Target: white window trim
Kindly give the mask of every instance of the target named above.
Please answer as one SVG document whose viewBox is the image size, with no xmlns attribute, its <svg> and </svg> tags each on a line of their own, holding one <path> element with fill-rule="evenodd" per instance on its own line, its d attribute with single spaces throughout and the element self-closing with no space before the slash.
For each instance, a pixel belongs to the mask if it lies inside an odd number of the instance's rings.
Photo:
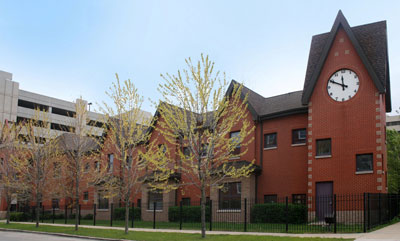
<svg viewBox="0 0 400 241">
<path fill-rule="evenodd" d="M 155 209 L 148 209 L 145 211 L 150 212 L 154 212 L 154 210 Z M 157 212 L 163 212 L 163 209 L 160 210 L 158 209 L 155 210 Z"/>
<path fill-rule="evenodd" d="M 300 146 L 304 146 L 308 143 L 299 143 L 295 144 L 291 144 L 292 147 Z"/>
<path fill-rule="evenodd" d="M 322 155 L 318 156 L 315 156 L 316 159 L 331 158 L 333 156 L 331 155 Z"/>
<path fill-rule="evenodd" d="M 229 160 L 235 160 L 240 159 L 240 156 L 237 156 L 229 158 Z"/>
<path fill-rule="evenodd" d="M 357 171 L 354 173 L 358 175 L 363 174 L 372 174 L 375 172 L 372 170 L 370 171 Z"/>
<path fill-rule="evenodd" d="M 275 147 L 269 147 L 263 149 L 265 150 L 272 150 L 277 149 L 277 146 L 273 146 Z"/>
</svg>

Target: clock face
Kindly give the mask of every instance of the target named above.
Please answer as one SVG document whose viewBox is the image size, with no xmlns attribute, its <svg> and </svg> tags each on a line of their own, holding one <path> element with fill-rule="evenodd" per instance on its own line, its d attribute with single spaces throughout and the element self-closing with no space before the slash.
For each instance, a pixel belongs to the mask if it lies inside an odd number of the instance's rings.
<svg viewBox="0 0 400 241">
<path fill-rule="evenodd" d="M 359 88 L 360 83 L 357 74 L 353 71 L 349 69 L 341 69 L 334 73 L 329 79 L 327 85 L 327 91 L 329 96 L 334 100 L 339 102 L 343 102 L 349 100 L 354 97 L 357 92 Z"/>
</svg>

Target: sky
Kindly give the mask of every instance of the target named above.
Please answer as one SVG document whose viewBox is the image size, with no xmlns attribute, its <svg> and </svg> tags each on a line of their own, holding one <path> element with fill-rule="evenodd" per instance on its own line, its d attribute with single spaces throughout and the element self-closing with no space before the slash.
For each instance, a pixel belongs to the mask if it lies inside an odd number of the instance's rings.
<svg viewBox="0 0 400 241">
<path fill-rule="evenodd" d="M 185 59 L 190 57 L 194 60 L 200 59 L 201 52 L 207 55 L 215 62 L 215 68 L 226 73 L 228 80 L 235 79 L 265 97 L 277 95 L 293 91 L 302 90 L 312 35 L 329 32 L 340 8 L 350 25 L 355 26 L 385 20 L 387 21 L 389 54 L 393 109 L 399 110 L 400 104 L 400 1 L 369 1 L 365 0 L 355 1 L 310 1 L 285 1 L 183 0 L 144 1 L 102 0 L 54 0 L 50 1 L 36 0 L 0 0 L 0 70 L 12 73 L 14 81 L 19 82 L 21 89 L 66 100 L 73 101 L 81 96 L 94 104 L 109 100 L 105 93 L 115 80 L 115 72 L 122 79 L 131 79 L 145 99 L 142 109 L 152 112 L 156 109 L 148 99 L 157 102 L 160 97 L 156 87 L 163 82 L 160 73 L 176 74 L 179 69 L 185 68 Z"/>
</svg>

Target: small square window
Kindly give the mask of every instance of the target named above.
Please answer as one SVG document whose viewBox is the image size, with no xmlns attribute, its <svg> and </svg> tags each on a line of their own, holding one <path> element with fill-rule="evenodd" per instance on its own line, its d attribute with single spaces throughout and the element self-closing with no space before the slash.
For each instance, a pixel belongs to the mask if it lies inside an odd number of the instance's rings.
<svg viewBox="0 0 400 241">
<path fill-rule="evenodd" d="M 360 155 L 356 155 L 356 171 L 359 172 L 369 171 L 373 171 L 373 154 L 358 154 Z"/>
<path fill-rule="evenodd" d="M 264 203 L 277 203 L 277 195 L 275 194 L 271 194 L 267 195 L 264 195 Z"/>
<path fill-rule="evenodd" d="M 184 156 L 186 157 L 190 157 L 191 152 L 190 154 L 190 148 L 186 146 L 185 148 L 184 146 L 182 151 Z"/>
<path fill-rule="evenodd" d="M 292 131 L 292 144 L 301 144 L 306 143 L 306 129 L 304 128 L 302 129 L 297 129 Z"/>
<path fill-rule="evenodd" d="M 191 204 L 191 199 L 189 198 L 182 198 L 182 205 L 185 206 L 190 206 Z"/>
<path fill-rule="evenodd" d="M 277 147 L 277 133 L 271 133 L 269 134 L 265 134 L 264 137 L 264 148 L 268 148 Z"/>
<path fill-rule="evenodd" d="M 293 194 L 292 196 L 292 200 L 293 204 L 301 204 L 305 205 L 306 203 L 306 194 Z"/>
<path fill-rule="evenodd" d="M 321 140 L 316 140 L 316 156 L 327 156 L 331 155 L 331 139 L 319 139 Z"/>
</svg>

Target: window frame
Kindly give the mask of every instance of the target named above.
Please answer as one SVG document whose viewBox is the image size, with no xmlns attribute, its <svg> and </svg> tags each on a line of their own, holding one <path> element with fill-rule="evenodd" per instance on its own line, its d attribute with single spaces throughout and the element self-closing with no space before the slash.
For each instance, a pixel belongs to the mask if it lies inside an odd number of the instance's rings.
<svg viewBox="0 0 400 241">
<path fill-rule="evenodd" d="M 278 195 L 276 194 L 264 194 L 264 204 L 273 204 L 278 203 Z"/>
<path fill-rule="evenodd" d="M 306 203 L 307 195 L 303 193 L 304 194 L 292 194 L 292 202 L 293 204 L 297 204 L 306 205 Z"/>
<path fill-rule="evenodd" d="M 373 153 L 364 153 L 360 154 L 356 154 L 356 174 L 360 174 L 373 173 L 374 171 L 374 157 Z M 358 157 L 360 157 L 361 156 L 369 156 L 371 158 L 370 160 L 371 164 L 370 162 L 371 169 L 369 170 L 358 170 Z"/>
<path fill-rule="evenodd" d="M 242 196 L 241 187 L 242 182 L 230 182 L 224 184 L 224 189 L 227 184 L 229 186 L 225 193 L 223 190 L 219 189 L 218 198 L 218 210 L 241 210 L 241 200 Z M 233 193 L 233 190 L 231 190 L 231 187 L 235 187 L 236 193 Z"/>
<path fill-rule="evenodd" d="M 107 171 L 110 172 L 108 173 L 113 172 L 114 162 L 114 155 L 115 154 L 112 153 L 108 154 L 108 164 Z"/>
<path fill-rule="evenodd" d="M 332 155 L 332 139 L 330 138 L 324 138 L 322 139 L 316 139 L 316 150 L 315 157 L 318 158 L 331 157 Z M 319 153 L 319 143 L 323 142 L 325 141 L 329 141 L 329 153 L 325 152 L 323 153 Z"/>
<path fill-rule="evenodd" d="M 277 148 L 277 132 L 272 132 L 270 133 L 265 133 L 264 136 L 264 149 L 273 149 Z M 273 144 L 267 144 L 268 136 L 275 136 L 275 137 L 274 141 L 275 140 Z"/>
<path fill-rule="evenodd" d="M 88 201 L 89 199 L 89 192 L 87 191 L 86 190 L 83 194 L 83 201 Z"/>
<path fill-rule="evenodd" d="M 240 141 L 236 140 L 237 144 L 235 148 L 232 153 L 235 156 L 239 157 L 240 155 L 241 149 L 241 145 Z M 234 131 L 230 132 L 229 136 L 230 140 L 231 141 L 235 141 L 234 138 L 238 139 L 239 138 L 240 140 L 240 130 L 238 131 Z M 231 136 L 234 134 L 236 136 Z"/>
<path fill-rule="evenodd" d="M 163 211 L 163 203 L 164 199 L 163 198 L 163 194 L 162 192 L 152 191 L 148 191 L 147 210 L 152 211 L 154 210 L 154 202 L 156 202 L 156 211 Z M 159 196 L 155 198 L 155 200 L 154 201 L 154 196 Z M 161 199 L 160 197 L 161 195 Z M 152 199 L 153 197 L 153 201 Z M 160 204 L 162 205 L 159 205 Z"/>
<path fill-rule="evenodd" d="M 307 129 L 305 128 L 299 128 L 297 129 L 293 129 L 292 132 L 292 145 L 302 145 L 306 144 L 307 136 Z M 301 138 L 300 136 L 300 132 L 303 131 L 304 131 L 305 135 L 304 138 Z M 298 138 L 296 140 L 296 136 L 297 134 Z"/>
<path fill-rule="evenodd" d="M 102 191 L 99 191 L 97 195 L 98 207 L 99 210 L 108 210 L 109 208 L 110 202 L 109 204 L 109 199 L 104 197 L 104 195 Z M 103 205 L 105 206 L 107 206 L 107 208 L 105 208 L 103 207 L 102 203 L 104 200 L 104 204 L 106 203 L 107 205 Z"/>
</svg>

